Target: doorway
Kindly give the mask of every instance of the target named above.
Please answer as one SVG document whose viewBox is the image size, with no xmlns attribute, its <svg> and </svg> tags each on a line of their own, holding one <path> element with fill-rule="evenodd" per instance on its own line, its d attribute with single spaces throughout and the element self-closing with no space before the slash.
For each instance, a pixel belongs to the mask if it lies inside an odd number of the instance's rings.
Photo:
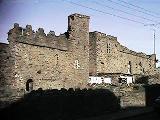
<svg viewBox="0 0 160 120">
<path fill-rule="evenodd" d="M 30 92 L 31 91 L 33 90 L 33 80 L 32 79 L 28 79 L 26 83 L 26 91 Z"/>
</svg>

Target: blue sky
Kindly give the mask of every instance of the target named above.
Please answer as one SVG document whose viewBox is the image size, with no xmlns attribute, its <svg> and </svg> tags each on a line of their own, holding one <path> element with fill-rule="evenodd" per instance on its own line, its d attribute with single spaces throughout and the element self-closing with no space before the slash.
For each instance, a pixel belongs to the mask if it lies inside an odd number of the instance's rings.
<svg viewBox="0 0 160 120">
<path fill-rule="evenodd" d="M 123 45 L 124 45 L 130 49 L 134 50 L 138 52 L 143 52 L 147 54 L 153 54 L 153 27 L 149 26 L 145 26 L 142 24 L 123 19 L 108 14 L 106 13 L 117 15 L 121 17 L 144 23 L 145 24 L 153 24 L 160 23 L 160 0 L 122 0 L 140 7 L 147 9 L 143 10 L 124 3 L 120 0 L 0 0 L 0 42 L 7 43 L 7 32 L 12 28 L 14 23 L 19 23 L 23 28 L 28 24 L 32 25 L 33 29 L 36 30 L 40 27 L 44 29 L 47 34 L 50 30 L 54 30 L 56 34 L 64 33 L 67 29 L 67 16 L 73 13 L 78 13 L 85 14 L 90 16 L 90 31 L 99 31 L 111 35 L 118 37 L 118 41 Z M 160 29 L 156 28 L 156 51 L 157 57 L 160 61 L 160 46 Z M 65 1 L 70 1 L 101 11 L 104 13 L 74 5 Z M 142 10 L 144 12 L 138 12 Z M 110 8 L 114 8 L 114 10 Z M 134 15 L 129 14 L 135 14 Z"/>
</svg>

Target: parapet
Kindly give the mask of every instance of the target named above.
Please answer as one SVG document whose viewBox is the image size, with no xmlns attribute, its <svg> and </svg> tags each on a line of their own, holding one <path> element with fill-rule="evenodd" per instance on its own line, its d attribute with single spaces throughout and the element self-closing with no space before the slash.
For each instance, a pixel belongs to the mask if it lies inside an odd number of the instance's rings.
<svg viewBox="0 0 160 120">
<path fill-rule="evenodd" d="M 32 29 L 32 26 L 27 24 L 25 28 L 19 27 L 19 24 L 15 23 L 13 28 L 10 30 L 9 29 L 8 36 L 8 40 L 9 42 L 13 41 L 11 42 L 16 42 L 32 45 L 43 47 L 51 48 L 55 49 L 64 50 L 64 51 L 68 50 L 68 43 L 67 39 L 66 34 L 62 34 L 58 36 L 56 36 L 54 31 L 51 31 L 46 35 L 43 28 L 39 28 L 35 33 Z"/>
<path fill-rule="evenodd" d="M 116 40 L 117 42 L 117 37 L 111 36 L 112 35 L 107 35 L 104 33 L 97 31 L 93 31 L 95 32 L 91 32 L 88 34 L 96 36 L 99 38 L 108 38 L 110 40 Z"/>
<path fill-rule="evenodd" d="M 74 17 L 85 18 L 90 19 L 90 17 L 88 16 L 76 13 L 70 15 L 67 17 L 73 17 L 76 16 Z"/>
<path fill-rule="evenodd" d="M 156 59 L 156 55 L 155 54 L 151 55 L 148 55 L 142 52 L 136 52 L 132 50 L 131 50 L 126 47 L 122 45 L 120 45 L 119 51 L 122 52 L 126 53 L 127 54 L 132 54 L 132 55 L 144 58 L 154 60 Z M 119 42 L 119 44 L 120 44 L 120 43 Z"/>
</svg>

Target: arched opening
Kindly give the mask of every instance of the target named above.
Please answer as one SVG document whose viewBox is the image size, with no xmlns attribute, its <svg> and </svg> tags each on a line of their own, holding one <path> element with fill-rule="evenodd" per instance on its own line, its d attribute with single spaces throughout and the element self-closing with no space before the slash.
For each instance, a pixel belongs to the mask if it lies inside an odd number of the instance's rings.
<svg viewBox="0 0 160 120">
<path fill-rule="evenodd" d="M 33 80 L 32 79 L 28 79 L 26 83 L 26 91 L 30 92 L 31 91 L 33 90 Z"/>
</svg>

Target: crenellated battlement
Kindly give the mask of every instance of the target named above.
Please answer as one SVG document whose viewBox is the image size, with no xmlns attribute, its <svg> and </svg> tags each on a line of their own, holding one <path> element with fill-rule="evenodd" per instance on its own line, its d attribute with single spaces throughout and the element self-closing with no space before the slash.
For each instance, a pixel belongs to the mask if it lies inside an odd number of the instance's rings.
<svg viewBox="0 0 160 120">
<path fill-rule="evenodd" d="M 119 43 L 116 37 L 97 31 L 89 32 L 89 25 L 90 17 L 85 15 L 75 13 L 69 16 L 68 17 L 68 30 L 64 33 L 56 36 L 54 31 L 52 31 L 45 33 L 43 28 L 39 28 L 34 31 L 31 25 L 26 25 L 26 27 L 22 27 L 15 23 L 13 28 L 9 30 L 8 34 L 8 38 L 9 44 L 0 43 L 0 101 L 7 99 L 13 99 L 13 97 L 19 98 L 33 90 L 42 89 L 59 89 L 63 88 L 67 89 L 72 88 L 88 88 L 89 75 L 102 77 L 103 78 L 107 78 L 106 81 L 102 79 L 102 83 L 108 84 L 108 77 L 110 81 L 109 84 L 121 85 L 117 82 L 122 78 L 121 75 L 127 75 L 127 77 L 133 76 L 132 79 L 134 81 L 129 80 L 129 82 L 133 82 L 137 80 L 137 76 L 144 78 L 144 76 L 147 76 L 155 74 L 156 62 L 156 54 L 148 55 L 143 53 L 139 53 L 131 50 L 124 46 Z M 98 84 L 95 80 L 93 84 Z"/>
<path fill-rule="evenodd" d="M 27 24 L 25 28 L 19 27 L 19 24 L 15 23 L 13 28 L 10 31 L 9 29 L 8 36 L 8 41 L 11 42 L 16 42 L 32 45 L 44 47 L 56 49 L 63 50 L 65 51 L 68 50 L 68 41 L 67 36 L 66 38 L 67 33 L 61 34 L 58 36 L 56 36 L 54 31 L 51 31 L 47 34 L 46 35 L 43 28 L 39 28 L 36 32 L 33 30 L 32 31 L 32 26 Z"/>
</svg>

